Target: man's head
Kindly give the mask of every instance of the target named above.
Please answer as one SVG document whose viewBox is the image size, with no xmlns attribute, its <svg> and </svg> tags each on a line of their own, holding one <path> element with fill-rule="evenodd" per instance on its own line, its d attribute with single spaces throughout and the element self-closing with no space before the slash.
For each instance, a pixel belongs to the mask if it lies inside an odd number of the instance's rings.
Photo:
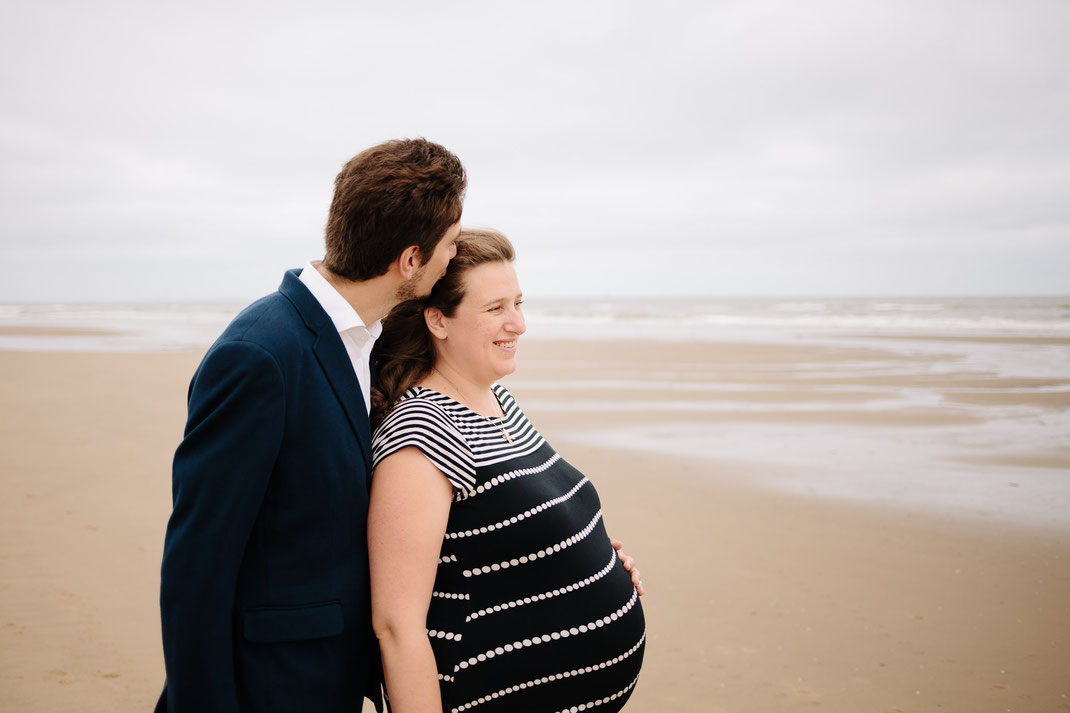
<svg viewBox="0 0 1070 713">
<path fill-rule="evenodd" d="M 449 228 L 460 220 L 467 179 L 463 166 L 457 157 L 441 146 L 423 139 L 393 140 L 365 150 L 347 162 L 335 180 L 335 191 L 326 228 L 326 251 L 324 266 L 334 274 L 351 281 L 364 281 L 386 273 L 391 263 L 408 247 L 417 246 L 420 265 L 426 264 Z"/>
</svg>

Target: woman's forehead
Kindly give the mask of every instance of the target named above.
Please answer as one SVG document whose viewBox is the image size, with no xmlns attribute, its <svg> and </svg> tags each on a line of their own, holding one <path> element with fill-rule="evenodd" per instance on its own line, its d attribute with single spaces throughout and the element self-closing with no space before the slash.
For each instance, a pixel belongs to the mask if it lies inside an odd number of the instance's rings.
<svg viewBox="0 0 1070 713">
<path fill-rule="evenodd" d="M 498 299 L 515 297 L 520 291 L 518 280 L 512 263 L 503 261 L 481 264 L 469 270 L 465 276 L 465 301 L 482 302 Z"/>
</svg>

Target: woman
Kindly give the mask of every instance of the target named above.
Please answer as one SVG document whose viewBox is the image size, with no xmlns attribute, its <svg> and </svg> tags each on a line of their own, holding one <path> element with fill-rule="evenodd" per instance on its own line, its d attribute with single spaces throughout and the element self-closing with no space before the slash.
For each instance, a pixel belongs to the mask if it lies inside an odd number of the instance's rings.
<svg viewBox="0 0 1070 713">
<path fill-rule="evenodd" d="M 379 377 L 373 400 L 373 474 L 368 526 L 374 628 L 380 642 L 388 696 L 395 713 L 493 711 L 545 713 L 582 710 L 617 711 L 624 705 L 637 680 L 644 649 L 645 625 L 636 587 L 604 530 L 599 501 L 592 484 L 547 444 L 497 380 L 515 371 L 517 342 L 525 330 L 511 244 L 500 232 L 468 230 L 459 236 L 456 256 L 427 299 L 400 304 L 387 319 L 376 349 Z"/>
</svg>

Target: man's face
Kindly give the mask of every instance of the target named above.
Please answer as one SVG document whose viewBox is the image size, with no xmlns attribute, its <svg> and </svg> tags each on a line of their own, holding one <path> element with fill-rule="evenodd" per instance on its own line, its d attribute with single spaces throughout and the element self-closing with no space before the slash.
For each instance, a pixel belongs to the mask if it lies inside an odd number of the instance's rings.
<svg viewBox="0 0 1070 713">
<path fill-rule="evenodd" d="M 435 283 L 444 276 L 449 262 L 456 254 L 456 242 L 461 229 L 459 221 L 447 229 L 438 243 L 430 257 L 416 269 L 409 281 L 399 288 L 397 296 L 400 301 L 425 297 L 429 295 Z"/>
</svg>

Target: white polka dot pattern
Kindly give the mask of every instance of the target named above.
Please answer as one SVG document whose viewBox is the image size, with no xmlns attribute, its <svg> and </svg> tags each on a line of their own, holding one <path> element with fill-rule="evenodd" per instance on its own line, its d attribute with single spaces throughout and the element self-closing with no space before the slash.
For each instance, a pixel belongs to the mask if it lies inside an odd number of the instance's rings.
<svg viewBox="0 0 1070 713">
<path fill-rule="evenodd" d="M 540 465 L 531 467 L 517 469 L 491 478 L 484 484 L 477 486 L 474 490 L 474 494 L 481 494 L 486 492 L 497 486 L 514 479 L 525 476 L 535 475 L 546 471 L 560 459 L 560 455 L 555 452 L 550 458 Z"/>
<path fill-rule="evenodd" d="M 462 572 L 465 577 L 477 576 L 524 564 L 554 554 L 575 544 L 587 537 L 601 518 L 602 512 L 600 508 L 589 523 L 579 532 L 554 545 L 523 556 L 476 568 L 467 569 Z"/>
<path fill-rule="evenodd" d="M 638 675 L 636 678 L 625 688 L 611 695 L 583 704 L 563 709 L 557 713 L 578 713 L 595 708 L 600 705 L 613 701 L 627 693 L 634 687 L 638 679 Z"/>
<path fill-rule="evenodd" d="M 462 641 L 462 635 L 457 633 L 451 632 L 441 631 L 434 629 L 427 629 L 427 635 L 431 638 L 435 638 L 456 641 Z"/>
<path fill-rule="evenodd" d="M 634 589 L 630 598 L 626 603 L 610 614 L 577 627 L 571 627 L 552 632 L 548 634 L 539 635 L 496 647 L 462 661 L 454 667 L 454 673 L 500 655 L 524 648 L 583 634 L 590 632 L 616 621 L 630 610 L 637 601 L 637 593 Z"/>
<path fill-rule="evenodd" d="M 447 599 L 466 600 L 470 600 L 470 595 L 466 593 L 450 593 L 448 592 L 432 591 L 432 597 Z"/>
<path fill-rule="evenodd" d="M 598 572 L 580 581 L 550 591 L 488 607 L 468 615 L 465 620 L 467 622 L 492 613 L 514 608 L 537 601 L 542 601 L 557 596 L 574 591 L 590 584 L 602 578 L 612 570 L 617 560 L 617 554 L 615 550 L 611 550 L 610 558 L 605 567 Z"/>
<path fill-rule="evenodd" d="M 606 668 L 617 664 L 634 654 L 644 643 L 646 634 L 644 632 L 638 641 L 629 649 L 623 653 L 613 658 L 594 665 L 553 674 L 534 679 L 512 686 L 507 687 L 490 694 L 451 709 L 451 713 L 462 713 L 490 700 L 498 698 L 522 690 L 566 678 L 575 677 Z"/>
<path fill-rule="evenodd" d="M 446 539 L 457 539 L 486 533 L 502 529 L 508 526 L 519 522 L 569 500 L 578 490 L 588 483 L 588 479 L 585 477 L 565 494 L 542 503 L 507 519 L 486 526 L 482 526 L 477 529 L 470 529 L 458 532 L 448 532 L 444 535 Z"/>
</svg>

